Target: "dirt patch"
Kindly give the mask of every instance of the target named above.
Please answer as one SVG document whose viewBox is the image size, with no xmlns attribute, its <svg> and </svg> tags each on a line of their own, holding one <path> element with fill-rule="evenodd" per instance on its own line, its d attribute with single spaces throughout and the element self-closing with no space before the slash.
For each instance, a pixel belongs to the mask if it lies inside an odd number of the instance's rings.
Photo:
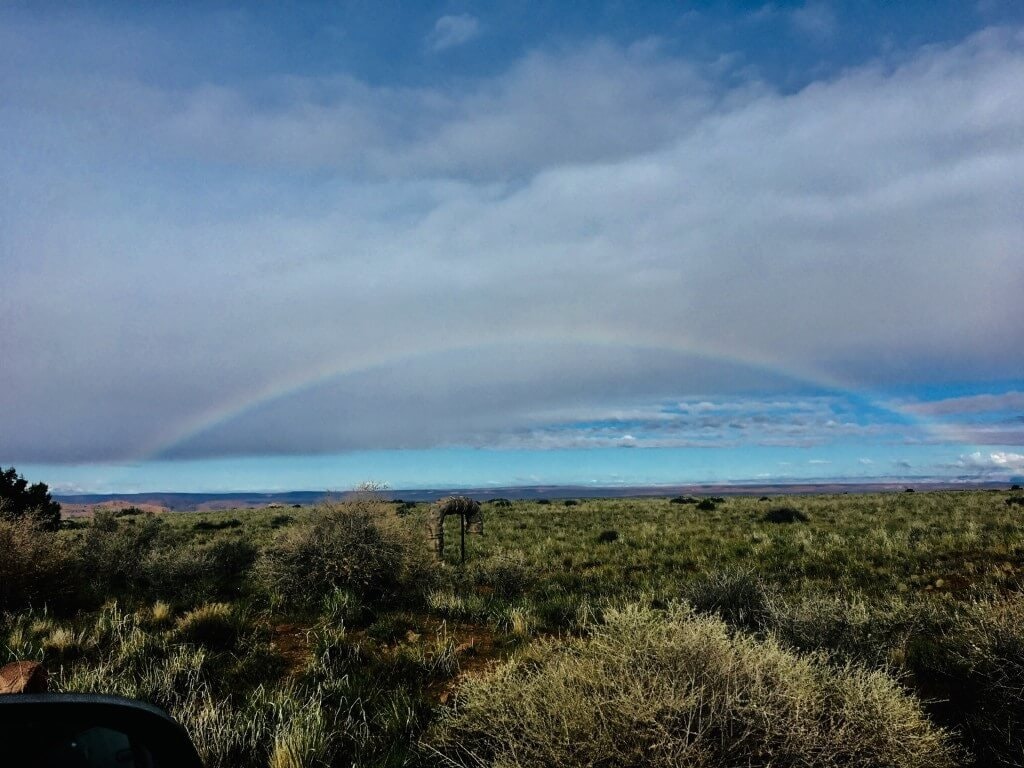
<svg viewBox="0 0 1024 768">
<path fill-rule="evenodd" d="M 301 673 L 308 663 L 311 656 L 306 629 L 294 624 L 287 623 L 271 626 L 271 641 L 273 646 L 285 661 L 287 674 L 294 677 Z"/>
<path fill-rule="evenodd" d="M 486 625 L 469 623 L 445 623 L 445 630 L 455 644 L 455 652 L 458 658 L 459 670 L 453 677 L 435 682 L 427 687 L 426 697 L 442 705 L 449 703 L 455 691 L 462 682 L 471 677 L 483 674 L 491 667 L 508 657 L 509 650 L 498 643 L 493 630 Z M 439 622 L 434 631 L 438 631 L 441 627 Z"/>
</svg>

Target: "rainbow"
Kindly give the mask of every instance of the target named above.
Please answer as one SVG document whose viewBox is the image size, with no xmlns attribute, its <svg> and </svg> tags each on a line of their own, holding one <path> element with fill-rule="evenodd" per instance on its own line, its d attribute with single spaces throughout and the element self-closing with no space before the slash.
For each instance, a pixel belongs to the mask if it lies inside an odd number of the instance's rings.
<svg viewBox="0 0 1024 768">
<path fill-rule="evenodd" d="M 156 459 L 208 431 L 228 423 L 259 407 L 300 393 L 339 378 L 399 364 L 403 362 L 451 353 L 474 352 L 508 346 L 560 346 L 572 345 L 686 355 L 710 361 L 743 366 L 826 391 L 847 396 L 899 417 L 903 422 L 920 428 L 930 435 L 934 430 L 929 419 L 888 399 L 866 391 L 857 385 L 808 367 L 779 362 L 749 349 L 712 349 L 685 339 L 667 337 L 638 343 L 624 335 L 602 333 L 565 336 L 535 334 L 459 344 L 448 344 L 431 347 L 418 346 L 385 354 L 370 352 L 358 356 L 346 355 L 343 362 L 328 360 L 302 370 L 287 372 L 201 412 L 155 437 L 140 454 L 139 460 Z"/>
</svg>

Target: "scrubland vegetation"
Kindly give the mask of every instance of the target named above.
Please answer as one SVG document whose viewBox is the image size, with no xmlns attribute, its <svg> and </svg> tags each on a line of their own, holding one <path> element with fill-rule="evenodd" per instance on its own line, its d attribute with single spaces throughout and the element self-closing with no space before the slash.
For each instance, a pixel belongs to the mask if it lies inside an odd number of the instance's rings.
<svg viewBox="0 0 1024 768">
<path fill-rule="evenodd" d="M 427 505 L 395 504 L 367 494 L 309 509 L 164 514 L 104 513 L 49 531 L 33 516 L 0 518 L 0 660 L 43 660 L 57 690 L 112 692 L 153 701 L 185 723 L 208 766 L 843 766 L 1024 766 L 1024 519 L 1017 492 L 920 492 L 781 498 L 578 500 L 576 504 L 505 501 L 484 504 L 485 536 L 470 538 L 466 565 L 434 563 L 425 538 Z"/>
</svg>

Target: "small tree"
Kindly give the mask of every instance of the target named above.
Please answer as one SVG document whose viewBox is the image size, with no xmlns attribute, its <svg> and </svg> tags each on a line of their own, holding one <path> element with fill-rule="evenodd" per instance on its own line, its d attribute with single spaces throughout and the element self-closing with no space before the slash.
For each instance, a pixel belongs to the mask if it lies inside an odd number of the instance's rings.
<svg viewBox="0 0 1024 768">
<path fill-rule="evenodd" d="M 5 470 L 0 466 L 0 517 L 10 519 L 30 518 L 43 528 L 56 531 L 60 523 L 60 504 L 52 500 L 48 487 L 45 483 L 28 484 L 24 477 L 20 476 L 14 467 Z"/>
</svg>

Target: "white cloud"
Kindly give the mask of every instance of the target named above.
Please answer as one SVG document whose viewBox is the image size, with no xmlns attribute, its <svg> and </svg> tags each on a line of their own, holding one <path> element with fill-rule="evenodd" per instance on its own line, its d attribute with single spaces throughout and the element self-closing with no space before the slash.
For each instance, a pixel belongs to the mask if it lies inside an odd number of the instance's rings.
<svg viewBox="0 0 1024 768">
<path fill-rule="evenodd" d="M 426 41 L 433 51 L 440 51 L 465 44 L 479 35 L 480 31 L 480 24 L 477 18 L 468 14 L 460 14 L 458 15 L 444 15 L 437 20 L 432 31 Z"/>
<path fill-rule="evenodd" d="M 983 474 L 1001 474 L 1006 475 L 1024 473 L 1024 454 L 1001 451 L 986 453 L 978 451 L 960 456 L 956 466 Z"/>
</svg>

